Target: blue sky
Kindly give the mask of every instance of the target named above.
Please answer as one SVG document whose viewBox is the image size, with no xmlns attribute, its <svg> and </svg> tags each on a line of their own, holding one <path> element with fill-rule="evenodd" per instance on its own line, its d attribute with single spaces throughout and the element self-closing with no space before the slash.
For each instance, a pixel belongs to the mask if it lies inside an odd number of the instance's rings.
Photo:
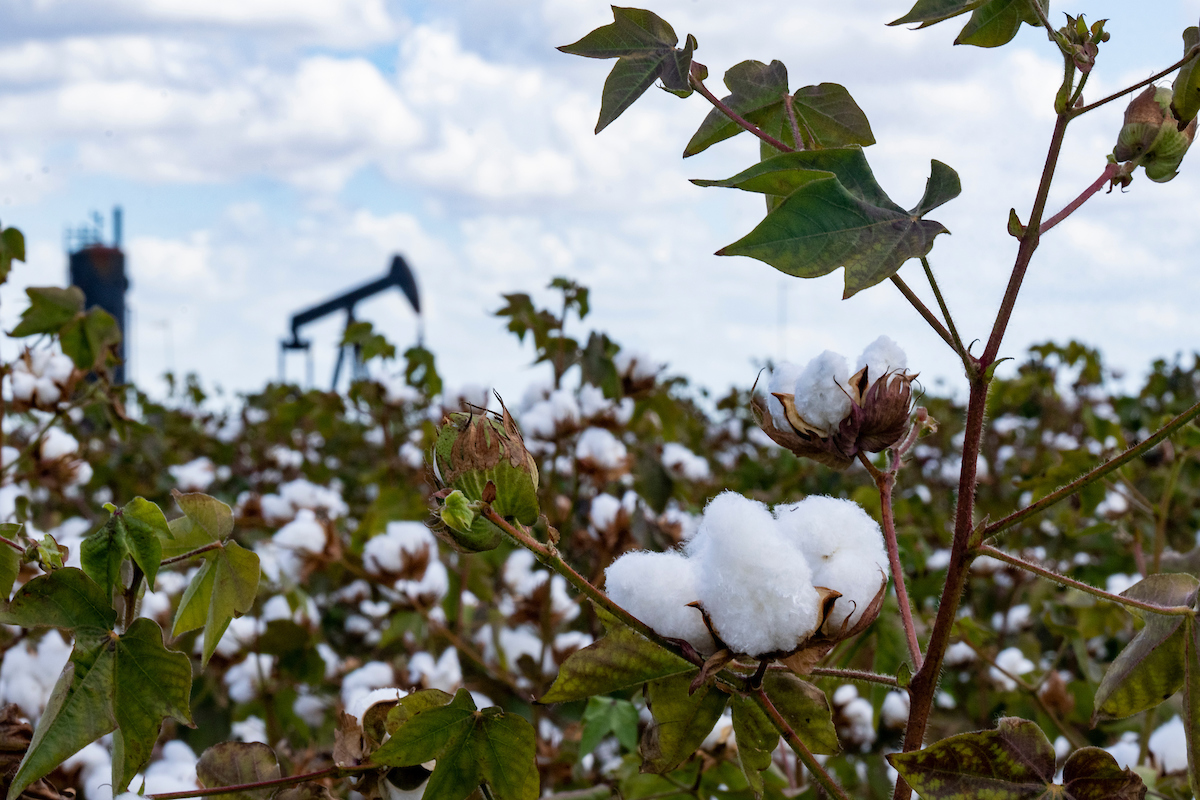
<svg viewBox="0 0 1200 800">
<path fill-rule="evenodd" d="M 517 394 L 535 373 L 494 316 L 501 291 L 539 294 L 554 275 L 566 274 L 593 288 L 594 325 L 711 388 L 752 382 L 755 363 L 771 356 L 805 359 L 829 347 L 853 355 L 882 332 L 902 343 L 925 378 L 956 383 L 953 357 L 888 284 L 842 302 L 840 272 L 812 282 L 786 278 L 760 262 L 711 255 L 757 223 L 761 200 L 731 191 L 693 187 L 688 177 L 725 178 L 750 163 L 756 148 L 746 135 L 683 162 L 678 153 L 708 109 L 698 95 L 684 101 L 653 91 L 598 137 L 591 135 L 609 63 L 563 56 L 553 49 L 612 19 L 607 4 L 590 0 L 454 0 L 436 3 L 367 0 L 0 0 L 0 220 L 27 232 L 31 257 L 0 295 L 0 321 L 9 328 L 23 305 L 22 286 L 63 282 L 62 229 L 122 204 L 132 284 L 134 377 L 151 386 L 168 366 L 235 390 L 251 390 L 276 374 L 277 345 L 291 312 L 384 272 L 392 252 L 403 251 L 417 272 L 427 307 L 426 336 L 452 386 L 475 382 Z M 902 206 L 917 202 L 932 158 L 947 162 L 963 176 L 964 195 L 935 214 L 954 234 L 939 239 L 930 257 L 967 338 L 986 337 L 1016 246 L 1003 230 L 1009 206 L 1026 218 L 1053 120 L 1049 104 L 1061 70 L 1054 50 L 1037 30 L 1025 29 L 1014 44 L 994 51 L 952 46 L 954 22 L 918 32 L 884 26 L 908 7 L 892 0 L 836 4 L 792 0 L 734 4 L 697 0 L 651 4 L 680 34 L 695 33 L 718 95 L 724 70 L 747 57 L 786 62 L 794 86 L 833 80 L 846 85 L 870 118 L 879 143 L 866 152 L 881 183 Z M 1127 193 L 1100 196 L 1044 240 L 1011 327 L 1005 355 L 1018 355 L 1029 342 L 1076 337 L 1102 348 L 1113 364 L 1138 375 L 1152 358 L 1198 349 L 1200 323 L 1190 300 L 1198 295 L 1200 168 L 1185 159 L 1182 176 L 1161 187 L 1139 178 Z M 1111 32 L 1086 96 L 1096 98 L 1164 67 L 1181 53 L 1180 30 L 1200 16 L 1200 0 L 1169 1 L 1137 15 L 1116 1 L 1085 3 L 1089 18 L 1112 16 Z M 1073 124 L 1050 207 L 1059 208 L 1098 175 L 1116 138 L 1122 102 Z M 359 310 L 403 347 L 415 337 L 416 324 L 397 293 L 366 304 Z M 318 381 L 328 381 L 339 320 L 313 329 Z M 900 272 L 914 287 L 922 284 L 918 264 Z"/>
</svg>

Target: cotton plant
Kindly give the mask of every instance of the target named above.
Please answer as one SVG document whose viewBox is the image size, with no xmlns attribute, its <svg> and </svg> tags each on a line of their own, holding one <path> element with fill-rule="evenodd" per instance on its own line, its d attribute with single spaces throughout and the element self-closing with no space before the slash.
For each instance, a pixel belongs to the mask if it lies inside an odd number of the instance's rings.
<svg viewBox="0 0 1200 800">
<path fill-rule="evenodd" d="M 82 376 L 70 357 L 54 348 L 46 347 L 32 348 L 26 347 L 12 364 L 6 381 L 8 393 L 15 410 L 37 409 L 44 411 L 55 411 L 59 406 L 61 401 L 70 397 L 77 381 Z"/>
</svg>

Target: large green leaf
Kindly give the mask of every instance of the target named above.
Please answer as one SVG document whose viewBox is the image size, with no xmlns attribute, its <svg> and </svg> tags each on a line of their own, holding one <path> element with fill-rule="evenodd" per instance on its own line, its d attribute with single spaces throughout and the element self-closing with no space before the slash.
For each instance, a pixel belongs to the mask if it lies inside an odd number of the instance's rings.
<svg viewBox="0 0 1200 800">
<path fill-rule="evenodd" d="M 112 695 L 118 733 L 122 746 L 121 759 L 114 749 L 113 770 L 114 786 L 123 791 L 135 774 L 148 765 L 164 719 L 168 717 L 194 728 L 190 710 L 192 679 L 191 663 L 186 654 L 165 648 L 160 627 L 152 620 L 140 617 L 116 642 L 115 682 Z"/>
<path fill-rule="evenodd" d="M 82 290 L 73 286 L 68 288 L 48 287 L 33 287 L 26 289 L 31 304 L 22 312 L 21 320 L 10 335 L 16 337 L 22 337 L 39 334 L 58 334 L 62 327 L 75 318 L 84 308 L 85 300 Z"/>
<path fill-rule="evenodd" d="M 968 12 L 973 10 L 984 4 L 988 0 L 918 0 L 912 9 L 902 17 L 887 24 L 892 26 L 920 22 L 919 28 L 923 28 Z"/>
<path fill-rule="evenodd" d="M 241 547 L 234 541 L 224 541 L 219 548 L 205 552 L 202 556 L 205 561 L 184 592 L 172 627 L 172 637 L 200 627 L 204 628 L 202 664 L 206 665 L 232 618 L 250 611 L 256 597 L 260 573 L 259 558 L 257 554 Z"/>
<path fill-rule="evenodd" d="M 689 75 L 693 52 L 697 47 L 695 37 L 688 35 L 684 49 L 677 49 L 678 37 L 670 25 L 653 13 L 645 10 L 613 6 L 614 22 L 593 31 L 575 43 L 557 48 L 562 52 L 593 58 L 618 58 L 617 63 L 606 80 L 602 95 L 601 111 L 595 130 L 597 134 L 615 119 L 658 80 L 662 79 L 664 89 L 681 96 L 691 94 Z"/>
<path fill-rule="evenodd" d="M 588 701 L 582 720 L 583 726 L 579 749 L 579 757 L 588 754 L 610 733 L 614 734 L 625 748 L 632 751 L 637 748 L 638 712 L 636 706 L 627 700 L 593 695 Z"/>
<path fill-rule="evenodd" d="M 1096 748 L 1084 748 L 1072 754 L 1064 767 L 1064 785 L 1055 784 L 1055 755 L 1053 747 L 1040 728 L 1033 722 L 1014 718 L 1001 718 L 995 730 L 960 734 L 938 742 L 920 751 L 892 754 L 888 759 L 913 790 L 925 800 L 972 800 L 985 797 L 989 800 L 1027 800 L 1061 798 L 1065 800 L 1138 800 L 1146 794 L 1141 779 L 1131 770 L 1122 770 L 1110 754 Z"/>
<path fill-rule="evenodd" d="M 219 743 L 205 750 L 196 764 L 197 779 L 202 788 L 211 788 L 240 785 L 278 779 L 281 775 L 279 763 L 272 748 L 263 743 L 226 741 Z M 265 800 L 272 795 L 272 789 L 222 794 L 218 796 L 229 800 Z"/>
<path fill-rule="evenodd" d="M 1031 9 L 1030 0 L 990 0 L 973 11 L 972 15 L 956 39 L 954 44 L 965 44 L 990 48 L 1006 44 L 1014 38 L 1023 22 L 1033 25 L 1039 24 L 1038 18 Z M 1038 0 L 1043 6 L 1044 12 L 1048 7 L 1048 0 Z"/>
<path fill-rule="evenodd" d="M 640 744 L 643 771 L 664 774 L 675 769 L 695 752 L 716 724 L 731 697 L 710 684 L 703 684 L 692 693 L 691 684 L 700 671 L 694 669 L 689 672 L 651 681 L 646 686 L 647 704 L 655 720 L 647 729 Z"/>
<path fill-rule="evenodd" d="M 748 782 L 757 796 L 761 796 L 764 786 L 762 772 L 769 768 L 772 762 L 772 755 L 779 743 L 780 734 L 765 711 L 751 698 L 735 696 L 731 699 L 732 722 L 737 744 L 739 761 Z"/>
<path fill-rule="evenodd" d="M 536 736 L 531 724 L 518 715 L 492 708 L 477 711 L 469 693 L 461 688 L 450 704 L 420 711 L 399 727 L 388 741 L 370 756 L 371 763 L 391 767 L 410 767 L 436 758 L 436 764 L 424 794 L 442 800 L 464 800 L 485 781 L 497 800 L 536 800 L 539 789 L 539 776 L 535 762 Z"/>
<path fill-rule="evenodd" d="M 78 315 L 61 327 L 60 334 L 60 342 L 63 352 L 71 357 L 78 369 L 87 370 L 99 369 L 104 365 L 111 348 L 115 347 L 121 341 L 121 332 L 117 321 L 108 312 L 96 306 L 83 315 Z"/>
<path fill-rule="evenodd" d="M 21 231 L 15 228 L 5 228 L 0 231 L 0 283 L 5 283 L 11 270 L 12 260 L 25 261 L 25 244 L 24 237 Z"/>
<path fill-rule="evenodd" d="M 116 613 L 112 607 L 110 597 L 105 590 L 82 571 L 74 568 L 61 568 L 47 574 L 37 576 L 29 581 L 18 591 L 6 610 L 0 613 L 0 622 L 29 628 L 38 627 L 50 627 L 70 629 L 87 628 L 109 630 L 116 624 Z"/>
<path fill-rule="evenodd" d="M 149 587 L 153 587 L 162 556 L 160 537 L 170 537 L 167 521 L 161 510 L 154 504 L 142 498 L 136 498 L 122 509 L 114 511 L 105 526 L 85 539 L 81 545 L 81 560 L 84 571 L 110 593 L 121 586 L 121 564 L 130 556 L 145 576 Z"/>
<path fill-rule="evenodd" d="M 650 641 L 632 629 L 613 622 L 608 633 L 598 641 L 573 653 L 562 666 L 552 688 L 540 699 L 541 703 L 555 703 L 583 699 L 695 669 L 693 665 Z"/>
<path fill-rule="evenodd" d="M 927 181 L 926 190 L 920 202 L 909 212 L 916 216 L 923 216 L 935 208 L 957 197 L 961 192 L 961 182 L 956 171 L 940 161 L 931 160 L 931 176 Z"/>
<path fill-rule="evenodd" d="M 874 144 L 875 140 L 867 118 L 846 89 L 842 85 L 831 83 L 822 83 L 817 85 L 802 87 L 793 94 L 793 106 L 801 132 L 807 147 L 840 147 L 852 144 L 867 146 Z"/>
<path fill-rule="evenodd" d="M 1122 718 L 1156 706 L 1179 690 L 1184 684 L 1185 627 L 1183 617 L 1146 613 L 1144 626 L 1111 664 L 1095 694 L 1094 720 Z M 1121 594 L 1132 599 L 1164 606 L 1194 606 L 1200 584 L 1194 577 L 1184 574 L 1157 574 L 1140 581 Z"/>
<path fill-rule="evenodd" d="M 820 689 L 789 672 L 769 672 L 763 683 L 764 690 L 783 718 L 810 750 L 815 754 L 832 755 L 838 753 L 840 748 L 827 697 Z"/>
<path fill-rule="evenodd" d="M 902 210 L 885 195 L 866 201 L 868 186 L 872 195 L 877 187 L 872 173 L 860 169 L 848 175 L 849 185 L 834 175 L 806 182 L 793 192 L 750 233 L 738 241 L 718 251 L 718 255 L 744 255 L 763 261 L 785 273 L 800 277 L 819 277 L 841 266 L 845 269 L 845 298 L 849 297 L 892 276 L 907 259 L 927 255 L 937 234 L 949 232 L 941 223 L 926 220 Z"/>
</svg>

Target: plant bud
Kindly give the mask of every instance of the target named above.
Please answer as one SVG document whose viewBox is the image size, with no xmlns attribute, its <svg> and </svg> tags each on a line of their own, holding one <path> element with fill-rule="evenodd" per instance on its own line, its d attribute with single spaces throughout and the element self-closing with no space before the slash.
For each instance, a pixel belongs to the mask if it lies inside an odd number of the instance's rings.
<svg viewBox="0 0 1200 800">
<path fill-rule="evenodd" d="M 439 513 L 444 529 L 434 531 L 442 540 L 460 552 L 481 552 L 494 549 L 499 545 L 502 539 L 502 531 L 495 525 L 484 517 L 478 515 L 470 500 L 460 491 L 456 489 L 446 496 Z"/>
<path fill-rule="evenodd" d="M 527 525 L 533 524 L 539 517 L 538 490 L 538 472 L 535 460 L 525 447 L 520 432 L 511 416 L 502 405 L 502 415 L 455 413 L 445 418 L 436 443 L 433 456 L 435 474 L 441 484 L 460 491 L 467 501 L 482 502 L 489 482 L 494 486 L 495 498 L 490 500 L 491 507 L 500 515 Z"/>
<path fill-rule="evenodd" d="M 1200 110 L 1200 71 L 1196 66 L 1199 59 L 1193 58 L 1179 70 L 1173 86 L 1173 94 L 1171 102 L 1171 109 L 1179 128 L 1184 128 L 1195 120 Z M 1200 42 L 1200 29 L 1193 25 L 1183 32 L 1185 55 Z"/>
<path fill-rule="evenodd" d="M 1170 88 L 1150 86 L 1133 100 L 1126 109 L 1124 123 L 1112 156 L 1116 161 L 1131 163 L 1128 175 L 1137 166 L 1143 166 L 1147 177 L 1154 182 L 1167 182 L 1176 176 L 1177 170 L 1195 135 L 1196 123 L 1194 117 L 1181 131 L 1173 115 L 1173 92 Z"/>
</svg>

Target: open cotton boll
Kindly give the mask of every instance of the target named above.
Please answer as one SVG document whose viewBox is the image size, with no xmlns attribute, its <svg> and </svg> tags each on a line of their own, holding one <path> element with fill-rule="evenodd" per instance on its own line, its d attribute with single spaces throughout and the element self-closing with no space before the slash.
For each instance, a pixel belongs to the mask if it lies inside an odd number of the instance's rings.
<svg viewBox="0 0 1200 800">
<path fill-rule="evenodd" d="M 687 554 L 696 561 L 699 598 L 720 637 L 735 651 L 753 655 L 776 651 L 791 651 L 815 630 L 818 619 L 819 596 L 812 584 L 810 568 L 802 553 L 788 542 L 780 532 L 775 519 L 765 505 L 732 492 L 724 492 L 712 500 L 706 508 L 696 536 L 687 544 Z"/>
<path fill-rule="evenodd" d="M 795 383 L 794 400 L 796 410 L 805 421 L 825 435 L 831 434 L 837 430 L 842 419 L 848 415 L 851 409 L 851 401 L 846 388 L 850 376 L 845 357 L 828 349 L 809 363 L 800 374 Z"/>
<path fill-rule="evenodd" d="M 663 444 L 662 459 L 663 466 L 678 477 L 695 482 L 708 480 L 711 476 L 711 470 L 707 460 L 691 451 L 686 447 L 674 441 Z"/>
<path fill-rule="evenodd" d="M 800 502 L 775 507 L 775 515 L 783 536 L 804 555 L 811 569 L 813 585 L 830 589 L 841 593 L 823 627 L 826 632 L 832 634 L 856 624 L 886 581 L 889 573 L 888 560 L 880 526 L 856 502 L 825 496 L 811 496 Z"/>
<path fill-rule="evenodd" d="M 315 514 L 309 509 L 300 509 L 295 518 L 277 531 L 273 537 L 276 545 L 313 554 L 319 554 L 324 551 L 327 541 L 327 535 L 325 529 L 316 518 Z"/>
<path fill-rule="evenodd" d="M 615 602 L 663 636 L 686 640 L 698 651 L 705 654 L 715 652 L 716 646 L 704 623 L 699 610 L 686 604 L 700 600 L 694 563 L 678 551 L 660 552 L 636 551 L 624 554 L 606 569 L 606 591 Z"/>
<path fill-rule="evenodd" d="M 783 406 L 780 400 L 773 395 L 777 393 L 790 394 L 794 393 L 797 381 L 802 371 L 799 365 L 786 361 L 781 361 L 769 376 L 767 406 L 774 425 L 779 429 L 787 430 L 789 425 Z"/>
<path fill-rule="evenodd" d="M 77 452 L 79 448 L 79 443 L 73 436 L 57 427 L 51 427 L 45 433 L 40 444 L 39 455 L 44 461 L 52 461 Z"/>
<path fill-rule="evenodd" d="M 580 435 L 576 447 L 576 458 L 581 461 L 587 461 L 602 469 L 615 469 L 623 466 L 627 458 L 627 450 L 624 444 L 606 429 L 593 427 L 587 429 Z"/>
<path fill-rule="evenodd" d="M 905 352 L 893 340 L 886 336 L 880 336 L 865 349 L 856 363 L 855 372 L 867 367 L 867 378 L 872 383 L 889 372 L 904 372 L 907 367 L 907 358 Z"/>
<path fill-rule="evenodd" d="M 1172 719 L 1155 730 L 1149 737 L 1148 747 L 1156 765 L 1162 773 L 1182 772 L 1188 768 L 1186 731 L 1180 716 L 1176 715 Z"/>
</svg>

